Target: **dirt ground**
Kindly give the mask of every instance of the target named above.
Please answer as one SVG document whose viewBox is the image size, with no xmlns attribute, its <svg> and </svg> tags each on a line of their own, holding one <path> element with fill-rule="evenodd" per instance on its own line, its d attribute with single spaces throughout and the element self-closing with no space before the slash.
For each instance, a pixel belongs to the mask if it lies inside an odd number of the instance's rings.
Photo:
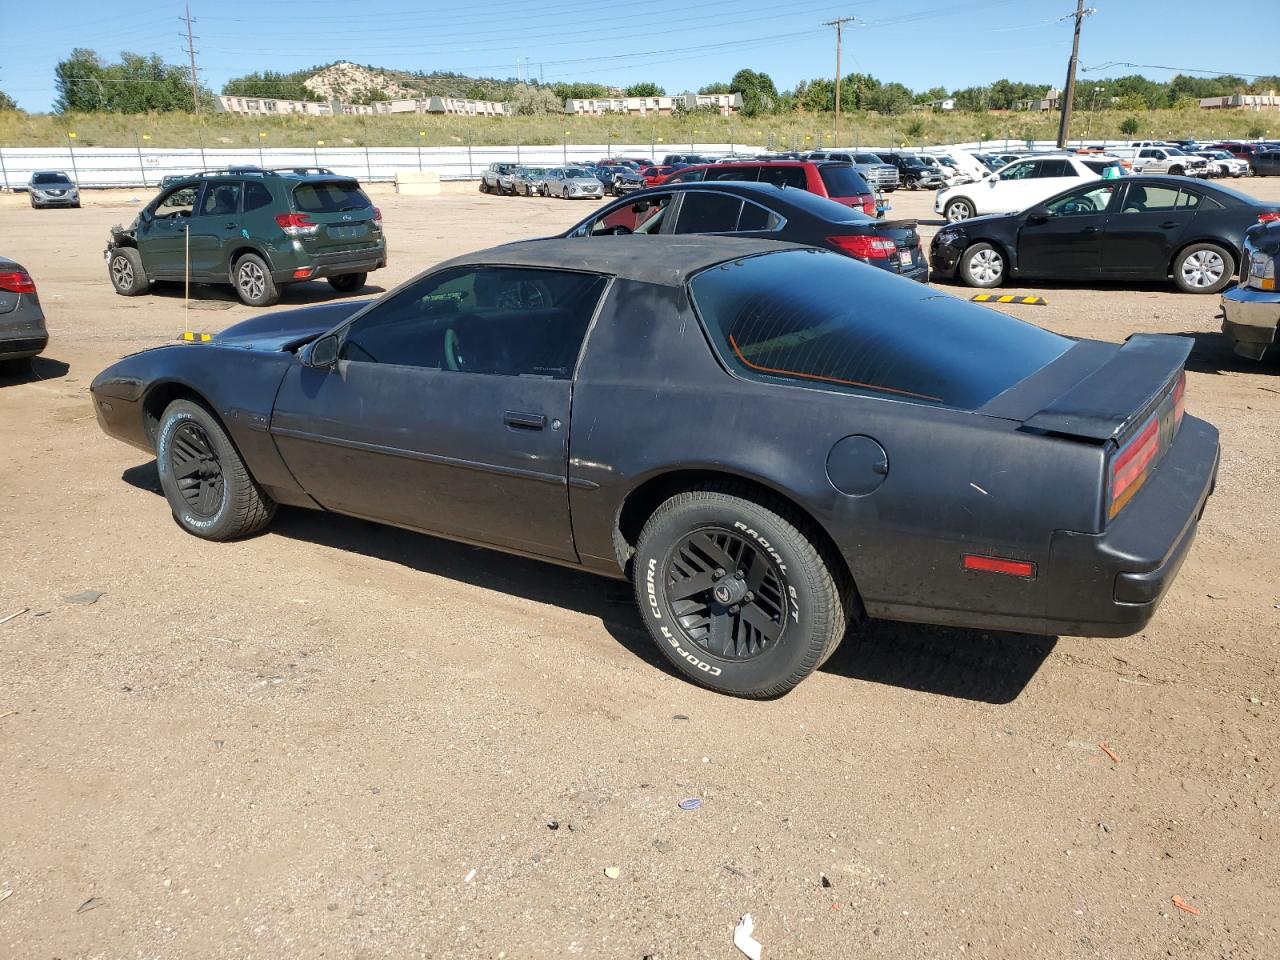
<svg viewBox="0 0 1280 960">
<path fill-rule="evenodd" d="M 109 225 L 134 217 L 129 191 L 89 196 L 84 210 L 29 211 L 23 197 L 0 197 L 5 249 L 37 278 L 53 338 L 33 377 L 0 381 L 0 619 L 0 662 L 0 957 L 24 958 L 733 958 L 732 927 L 749 912 L 766 958 L 1273 958 L 1280 954 L 1280 791 L 1277 786 L 1280 478 L 1280 366 L 1234 359 L 1218 333 L 1218 299 L 1146 289 L 1016 288 L 1048 297 L 1048 307 L 1002 308 L 1063 333 L 1119 340 L 1137 330 L 1195 336 L 1187 408 L 1223 431 L 1222 473 L 1191 556 L 1151 628 L 1130 639 L 1038 638 L 872 622 L 791 695 L 767 704 L 726 699 L 675 678 L 645 636 L 625 585 L 358 521 L 284 509 L 265 536 L 224 546 L 193 539 L 172 523 L 149 458 L 99 433 L 86 394 L 93 375 L 120 355 L 170 341 L 184 328 L 214 331 L 254 314 L 221 289 L 200 288 L 188 319 L 179 289 L 131 300 L 113 295 L 101 256 Z M 433 198 L 398 198 L 377 189 L 393 260 L 370 289 L 388 288 L 436 261 L 465 250 L 561 229 L 587 213 L 590 204 L 480 196 L 470 185 Z M 897 194 L 894 213 L 933 222 L 929 195 Z M 327 284 L 292 289 L 279 309 L 331 298 Z M 1241 189 L 1280 200 L 1280 180 L 1237 182 Z M 104 594 L 88 606 L 67 599 L 89 589 Z"/>
</svg>

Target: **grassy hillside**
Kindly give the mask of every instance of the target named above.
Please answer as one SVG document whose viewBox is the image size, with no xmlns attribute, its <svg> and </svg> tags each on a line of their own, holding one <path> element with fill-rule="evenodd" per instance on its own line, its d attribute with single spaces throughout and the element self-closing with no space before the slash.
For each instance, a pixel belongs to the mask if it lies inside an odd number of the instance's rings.
<svg viewBox="0 0 1280 960">
<path fill-rule="evenodd" d="M 444 146 L 470 143 L 495 145 L 612 142 L 687 145 L 692 142 L 718 142 L 802 149 L 833 145 L 832 114 L 795 114 L 750 119 L 700 115 L 661 118 L 615 117 L 573 117 L 551 114 L 494 119 L 423 116 L 243 118 L 221 114 L 197 117 L 179 114 L 131 115 L 95 114 L 61 116 L 0 112 L 0 147 L 65 145 L 68 132 L 76 132 L 76 145 L 174 147 L 256 146 L 260 141 L 271 146 L 352 145 L 388 146 L 405 145 Z M 1057 115 L 956 113 L 891 116 L 857 113 L 843 116 L 838 144 L 921 145 L 976 140 L 1054 139 L 1057 128 Z M 1259 135 L 1280 136 L 1280 115 L 1187 109 L 1142 112 L 1100 111 L 1092 119 L 1091 137 L 1123 140 L 1119 125 L 1131 116 L 1139 123 L 1138 138 L 1192 137 L 1213 138 Z M 1083 137 L 1090 118 L 1081 112 L 1072 124 L 1072 138 Z"/>
</svg>

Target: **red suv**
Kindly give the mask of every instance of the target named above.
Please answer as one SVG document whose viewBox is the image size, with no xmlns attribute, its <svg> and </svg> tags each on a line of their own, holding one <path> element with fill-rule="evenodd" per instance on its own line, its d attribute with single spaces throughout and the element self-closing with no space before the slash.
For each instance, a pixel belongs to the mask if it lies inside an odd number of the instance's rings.
<svg viewBox="0 0 1280 960">
<path fill-rule="evenodd" d="M 876 196 L 851 163 L 838 161 L 744 161 L 693 166 L 682 169 L 664 178 L 659 184 L 710 181 L 754 181 L 801 189 L 863 211 L 873 217 L 878 215 Z"/>
</svg>

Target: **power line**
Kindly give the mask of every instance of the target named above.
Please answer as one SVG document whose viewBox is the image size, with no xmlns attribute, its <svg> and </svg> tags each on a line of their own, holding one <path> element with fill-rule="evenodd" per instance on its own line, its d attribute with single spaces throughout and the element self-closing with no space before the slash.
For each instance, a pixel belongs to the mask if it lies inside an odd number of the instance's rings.
<svg viewBox="0 0 1280 960">
<path fill-rule="evenodd" d="M 1216 76 L 1230 76 L 1243 78 L 1258 79 L 1277 75 L 1275 74 L 1255 74 L 1232 70 L 1227 71 L 1167 66 L 1161 65 L 1141 64 L 1119 61 L 1110 61 L 1091 67 L 1081 65 L 1081 72 L 1094 72 L 1119 66 L 1137 69 L 1152 69 L 1170 71 L 1189 74 L 1194 73 Z"/>
<path fill-rule="evenodd" d="M 195 38 L 192 33 L 192 25 L 194 21 L 190 14 L 189 4 L 185 4 L 185 16 L 178 18 L 186 23 L 186 32 L 187 48 L 190 62 L 191 84 L 194 111 L 197 117 L 200 113 L 200 102 L 196 61 L 196 52 L 193 44 Z"/>
<path fill-rule="evenodd" d="M 829 27 L 835 27 L 836 34 L 835 102 L 834 135 L 835 142 L 839 144 L 839 134 L 841 107 L 841 85 L 842 67 L 841 63 L 843 26 L 847 23 L 856 22 L 858 18 L 847 16 L 827 21 L 823 25 Z"/>
</svg>

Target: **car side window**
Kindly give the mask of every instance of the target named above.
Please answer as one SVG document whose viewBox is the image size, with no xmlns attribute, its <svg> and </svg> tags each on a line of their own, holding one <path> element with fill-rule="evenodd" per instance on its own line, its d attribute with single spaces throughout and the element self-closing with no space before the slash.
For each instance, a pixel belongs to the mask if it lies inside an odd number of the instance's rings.
<svg viewBox="0 0 1280 960">
<path fill-rule="evenodd" d="M 1131 183 L 1126 194 L 1121 212 L 1125 214 L 1175 210 L 1179 195 L 1178 187 L 1146 186 Z"/>
<path fill-rule="evenodd" d="M 737 232 L 756 231 L 772 231 L 778 229 L 784 219 L 769 209 L 750 201 L 744 201 L 737 227 Z"/>
<path fill-rule="evenodd" d="M 159 219 L 187 218 L 192 215 L 200 185 L 190 185 L 172 191 L 160 200 L 154 210 L 154 218 Z"/>
<path fill-rule="evenodd" d="M 999 179 L 1003 181 L 1028 179 L 1034 175 L 1036 165 L 1036 161 L 1026 161 L 1021 163 L 1013 164 L 999 174 Z"/>
<path fill-rule="evenodd" d="M 690 191 L 684 195 L 674 232 L 680 234 L 730 233 L 737 230 L 743 201 L 739 198 L 723 194 L 699 191 Z"/>
<path fill-rule="evenodd" d="M 1078 216 L 1105 212 L 1116 189 L 1114 182 L 1103 185 L 1095 186 L 1085 190 L 1076 190 L 1047 204 L 1048 213 L 1054 217 Z"/>
<path fill-rule="evenodd" d="M 1034 177 L 1039 178 L 1058 178 L 1074 176 L 1074 171 L 1066 159 L 1046 159 L 1039 162 Z"/>
<path fill-rule="evenodd" d="M 723 169 L 717 168 L 709 172 L 705 179 L 709 181 L 741 181 L 753 182 L 759 180 L 760 168 L 754 167 L 740 167 L 728 166 Z"/>
<path fill-rule="evenodd" d="M 634 234 L 643 235 L 658 234 L 673 195 L 669 193 L 651 196 L 623 204 L 592 221 L 587 235 L 594 236 L 622 234 Z"/>
<path fill-rule="evenodd" d="M 243 197 L 243 209 L 245 213 L 272 205 L 271 193 L 264 184 L 253 181 L 245 182 Z"/>
<path fill-rule="evenodd" d="M 199 216 L 234 216 L 238 211 L 240 199 L 241 185 L 237 182 L 215 182 L 207 185 L 200 203 Z"/>
<path fill-rule="evenodd" d="M 782 187 L 805 189 L 807 183 L 804 169 L 799 167 L 767 167 L 761 169 L 760 182 L 772 184 Z"/>
<path fill-rule="evenodd" d="M 686 182 L 698 182 L 702 181 L 705 175 L 705 171 L 699 170 L 694 170 L 679 175 L 673 178 L 673 182 L 681 183 Z"/>
<path fill-rule="evenodd" d="M 344 334 L 339 358 L 350 362 L 419 367 L 461 373 L 570 379 L 590 321 L 609 281 L 599 274 L 500 266 L 468 266 L 425 277 L 355 320 Z"/>
</svg>

